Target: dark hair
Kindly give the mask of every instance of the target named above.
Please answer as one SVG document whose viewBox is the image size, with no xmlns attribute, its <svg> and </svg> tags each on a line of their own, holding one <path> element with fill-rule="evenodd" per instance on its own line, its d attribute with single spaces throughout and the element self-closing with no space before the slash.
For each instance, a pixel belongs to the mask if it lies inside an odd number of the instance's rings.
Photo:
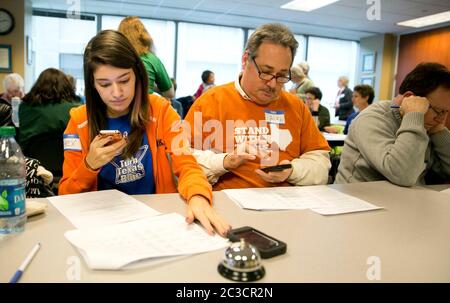
<svg viewBox="0 0 450 303">
<path fill-rule="evenodd" d="M 64 102 L 70 102 L 78 100 L 70 82 L 65 74 L 60 70 L 52 68 L 48 68 L 42 72 L 29 92 L 29 93 L 24 96 L 23 101 L 32 105 L 37 105 L 56 104 Z"/>
<path fill-rule="evenodd" d="M 308 89 L 305 92 L 305 94 L 308 93 L 313 95 L 319 100 L 323 99 L 322 98 L 322 94 L 321 90 L 317 87 L 312 87 Z"/>
<path fill-rule="evenodd" d="M 399 93 L 403 94 L 409 91 L 413 92 L 416 96 L 425 97 L 439 87 L 442 86 L 446 88 L 450 88 L 450 72 L 444 65 L 437 63 L 428 62 L 418 64 L 405 78 L 402 82 L 399 89 Z"/>
<path fill-rule="evenodd" d="M 101 129 L 107 128 L 107 114 L 106 107 L 95 87 L 93 74 L 98 67 L 102 65 L 110 65 L 117 68 L 128 69 L 132 69 L 136 78 L 136 84 L 134 98 L 131 104 L 130 117 L 131 131 L 128 137 L 128 144 L 124 152 L 124 157 L 130 157 L 138 151 L 146 131 L 146 127 L 150 119 L 150 109 L 147 92 L 148 82 L 147 74 L 144 66 L 139 56 L 127 38 L 122 34 L 117 31 L 111 30 L 105 30 L 100 32 L 89 41 L 84 53 L 84 72 L 86 103 L 90 140 L 92 141 Z"/>
<path fill-rule="evenodd" d="M 367 99 L 368 104 L 372 104 L 372 103 L 374 99 L 374 92 L 373 88 L 369 85 L 363 84 L 359 84 L 361 85 L 356 85 L 353 90 L 355 91 L 353 92 L 358 92 L 363 98 L 368 97 L 368 101 Z"/>
<path fill-rule="evenodd" d="M 206 70 L 202 72 L 201 78 L 203 83 L 206 83 L 208 80 L 210 75 L 214 73 L 213 72 L 209 70 Z"/>
</svg>

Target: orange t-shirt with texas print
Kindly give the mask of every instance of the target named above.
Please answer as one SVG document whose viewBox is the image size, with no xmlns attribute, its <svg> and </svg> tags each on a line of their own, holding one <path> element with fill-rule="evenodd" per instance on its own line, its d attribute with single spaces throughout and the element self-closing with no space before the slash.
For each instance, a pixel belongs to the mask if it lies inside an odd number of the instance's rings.
<svg viewBox="0 0 450 303">
<path fill-rule="evenodd" d="M 289 186 L 288 181 L 281 184 L 273 184 L 266 182 L 255 173 L 256 169 L 266 166 L 275 165 L 284 160 L 292 160 L 299 157 L 304 153 L 316 150 L 329 150 L 328 144 L 318 129 L 306 105 L 298 99 L 295 95 L 282 91 L 279 99 L 263 106 L 246 99 L 236 90 L 235 83 L 231 82 L 227 84 L 213 88 L 195 101 L 185 119 L 189 123 L 191 136 L 191 146 L 196 149 L 205 150 L 213 150 L 218 153 L 246 151 L 245 146 L 250 146 L 250 153 L 257 155 L 265 154 L 267 158 L 257 157 L 254 161 L 249 161 L 222 176 L 214 186 L 214 190 L 237 188 L 282 186 Z"/>
</svg>

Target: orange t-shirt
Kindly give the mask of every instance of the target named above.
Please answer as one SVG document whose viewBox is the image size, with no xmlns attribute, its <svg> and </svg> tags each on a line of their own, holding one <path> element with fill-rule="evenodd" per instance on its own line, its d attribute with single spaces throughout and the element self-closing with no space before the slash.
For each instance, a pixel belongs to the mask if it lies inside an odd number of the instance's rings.
<svg viewBox="0 0 450 303">
<path fill-rule="evenodd" d="M 234 150 L 244 150 L 246 141 L 256 149 L 271 153 L 269 159 L 264 160 L 259 157 L 246 163 L 222 176 L 214 186 L 214 190 L 238 188 L 281 186 L 289 186 L 289 183 L 275 184 L 267 183 L 256 174 L 255 170 L 264 166 L 275 165 L 284 160 L 292 160 L 307 152 L 317 150 L 329 150 L 328 144 L 318 129 L 306 105 L 298 99 L 295 95 L 282 91 L 279 99 L 265 106 L 259 105 L 242 97 L 233 82 L 213 88 L 195 101 L 185 119 L 190 124 L 191 140 L 191 146 L 197 149 L 206 150 L 210 149 L 221 153 L 226 152 L 230 153 Z"/>
</svg>

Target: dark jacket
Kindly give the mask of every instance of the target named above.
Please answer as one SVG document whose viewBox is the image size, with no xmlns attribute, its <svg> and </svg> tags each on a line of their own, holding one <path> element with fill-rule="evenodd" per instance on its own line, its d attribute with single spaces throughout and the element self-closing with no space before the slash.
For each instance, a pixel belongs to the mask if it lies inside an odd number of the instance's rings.
<svg viewBox="0 0 450 303">
<path fill-rule="evenodd" d="M 0 127 L 3 126 L 13 126 L 12 119 L 12 110 L 11 103 L 6 99 L 5 94 L 1 94 L 3 95 L 0 95 Z"/>
<path fill-rule="evenodd" d="M 341 92 L 341 96 L 339 99 L 339 105 L 340 105 L 339 109 L 336 109 L 335 116 L 339 116 L 339 120 L 347 120 L 348 116 L 352 113 L 354 112 L 352 100 L 352 90 L 347 87 Z"/>
<path fill-rule="evenodd" d="M 330 126 L 330 114 L 327 108 L 321 105 L 319 105 L 319 108 L 317 112 L 311 111 L 313 118 L 318 118 L 318 127 L 320 131 L 324 131 L 324 129 L 326 126 Z"/>
</svg>

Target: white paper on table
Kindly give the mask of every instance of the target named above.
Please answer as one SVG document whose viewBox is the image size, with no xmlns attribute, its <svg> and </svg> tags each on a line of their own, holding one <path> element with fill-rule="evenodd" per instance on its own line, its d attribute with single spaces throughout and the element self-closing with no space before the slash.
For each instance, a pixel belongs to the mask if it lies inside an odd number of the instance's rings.
<svg viewBox="0 0 450 303">
<path fill-rule="evenodd" d="M 199 226 L 195 224 L 187 224 L 183 216 L 172 213 L 120 224 L 89 230 L 88 229 L 67 231 L 64 236 L 78 249 L 88 265 L 91 269 L 99 269 L 116 270 L 137 261 L 155 258 L 179 256 L 207 252 L 226 247 L 229 241 L 218 235 L 210 236 Z"/>
<path fill-rule="evenodd" d="M 127 222 L 139 219 L 152 217 L 160 214 L 159 212 L 130 196 L 117 190 L 106 190 L 100 191 L 77 194 L 57 196 L 48 198 L 54 207 L 63 215 L 77 228 L 87 228 L 98 227 Z"/>
<path fill-rule="evenodd" d="M 444 190 L 442 190 L 441 193 L 444 193 L 450 195 L 450 188 Z"/>
<path fill-rule="evenodd" d="M 347 135 L 343 134 L 336 134 L 324 132 L 322 132 L 322 133 L 324 137 L 327 141 L 344 141 L 346 139 Z"/>
<path fill-rule="evenodd" d="M 381 209 L 382 207 L 377 206 L 360 199 L 343 193 L 326 186 L 312 186 L 308 188 L 308 189 L 312 195 L 314 195 L 318 199 L 320 199 L 324 202 L 325 206 L 321 207 L 315 207 L 311 208 L 311 210 L 322 215 L 333 215 L 356 212 L 368 211 L 372 210 Z"/>
<path fill-rule="evenodd" d="M 309 209 L 323 215 L 329 215 L 380 209 L 379 207 L 357 198 L 345 194 L 326 186 L 303 186 L 301 187 L 282 187 L 223 190 L 228 196 L 242 208 L 258 210 L 276 210 Z"/>
<path fill-rule="evenodd" d="M 222 190 L 226 195 L 241 207 L 246 209 L 263 210 L 279 210 L 308 209 L 314 207 L 318 207 L 325 206 L 322 201 L 317 199 L 305 190 L 299 190 L 301 187 L 275 187 L 271 188 L 259 188 L 237 189 Z"/>
</svg>

